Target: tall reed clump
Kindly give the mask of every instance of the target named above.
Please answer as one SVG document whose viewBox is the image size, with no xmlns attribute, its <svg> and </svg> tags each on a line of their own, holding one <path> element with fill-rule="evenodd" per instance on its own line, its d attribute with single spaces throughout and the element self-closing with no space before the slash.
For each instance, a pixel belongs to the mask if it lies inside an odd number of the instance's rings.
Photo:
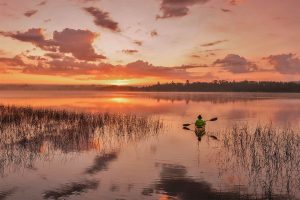
<svg viewBox="0 0 300 200">
<path fill-rule="evenodd" d="M 290 128 L 277 128 L 270 124 L 268 125 L 258 126 L 254 129 L 252 129 L 246 125 L 237 125 L 222 135 L 223 148 L 221 148 L 222 160 L 220 167 L 222 172 L 230 171 L 237 175 L 239 174 L 247 176 L 249 188 L 252 188 L 256 193 L 262 195 L 258 198 L 269 199 L 273 199 L 279 195 L 285 195 L 285 198 L 289 199 L 293 199 L 294 193 L 300 189 L 300 133 Z"/>
<path fill-rule="evenodd" d="M 89 113 L 41 108 L 6 106 L 0 105 L 0 168 L 8 163 L 23 164 L 28 166 L 37 156 L 41 156 L 41 152 L 59 151 L 64 153 L 85 151 L 111 145 L 119 145 L 131 141 L 136 141 L 151 136 L 156 135 L 161 131 L 163 124 L 160 119 L 138 116 L 131 114 Z"/>
</svg>

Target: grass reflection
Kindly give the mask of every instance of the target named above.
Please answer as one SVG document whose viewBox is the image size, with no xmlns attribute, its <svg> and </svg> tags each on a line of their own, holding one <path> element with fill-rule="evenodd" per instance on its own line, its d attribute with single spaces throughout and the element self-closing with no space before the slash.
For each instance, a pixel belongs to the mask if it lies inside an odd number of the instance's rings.
<svg viewBox="0 0 300 200">
<path fill-rule="evenodd" d="M 0 189 L 0 200 L 3 200 L 7 198 L 15 192 L 16 188 L 10 188 L 12 189 L 3 190 L 1 191 Z"/>
<path fill-rule="evenodd" d="M 142 195 L 147 196 L 161 195 L 161 199 L 170 199 L 193 200 L 234 200 L 238 199 L 243 200 L 263 200 L 267 198 L 257 198 L 252 195 L 248 193 L 246 188 L 239 186 L 233 187 L 225 191 L 216 189 L 212 187 L 212 185 L 204 180 L 199 180 L 192 177 L 188 176 L 188 171 L 186 167 L 181 165 L 175 164 L 170 164 L 160 163 L 161 171 L 158 180 L 153 184 L 146 188 L 142 189 Z M 279 200 L 286 199 L 286 196 L 273 196 L 273 200 Z"/>
<path fill-rule="evenodd" d="M 63 110 L 43 109 L 44 108 L 36 109 L 30 107 L 0 106 L 0 174 L 5 174 L 5 170 L 17 169 L 21 167 L 32 168 L 33 162 L 37 159 L 50 159 L 53 152 L 69 153 L 93 150 L 102 151 L 109 151 L 113 148 L 120 147 L 122 143 L 126 143 L 140 140 L 149 136 L 158 134 L 162 127 L 162 120 L 145 117 L 141 117 L 131 114 L 88 113 L 80 112 L 71 112 Z"/>
<path fill-rule="evenodd" d="M 231 173 L 242 179 L 245 178 L 249 187 L 258 198 L 267 199 L 272 199 L 279 195 L 285 195 L 285 199 L 295 199 L 295 192 L 300 189 L 300 134 L 289 128 L 283 129 L 275 128 L 273 125 L 259 126 L 252 130 L 246 125 L 237 125 L 223 135 L 223 146 L 220 150 L 218 158 L 221 176 Z"/>
<path fill-rule="evenodd" d="M 117 159 L 118 155 L 116 152 L 112 152 L 105 154 L 96 156 L 95 161 L 94 159 L 94 164 L 85 171 L 86 174 L 90 174 L 91 175 L 96 174 L 96 173 L 101 171 L 107 169 L 109 163 Z"/>
<path fill-rule="evenodd" d="M 99 181 L 91 180 L 83 180 L 85 181 L 78 182 L 74 182 L 63 185 L 56 189 L 45 191 L 43 195 L 44 199 L 60 199 L 64 197 L 68 197 L 74 195 L 80 195 L 83 193 L 89 192 L 87 191 L 90 190 L 95 190 L 97 189 L 99 185 Z"/>
</svg>

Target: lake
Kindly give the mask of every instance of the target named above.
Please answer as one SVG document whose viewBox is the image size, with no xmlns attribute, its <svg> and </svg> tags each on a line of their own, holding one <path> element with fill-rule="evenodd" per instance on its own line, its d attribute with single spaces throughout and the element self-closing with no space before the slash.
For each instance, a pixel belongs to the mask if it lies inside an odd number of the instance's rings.
<svg viewBox="0 0 300 200">
<path fill-rule="evenodd" d="M 300 94 L 248 93 L 167 93 L 72 91 L 0 91 L 0 105 L 31 106 L 35 108 L 65 109 L 72 112 L 133 114 L 142 117 L 161 120 L 164 126 L 155 134 L 148 134 L 141 131 L 142 137 L 136 136 L 132 139 L 120 139 L 110 134 L 105 143 L 81 145 L 78 141 L 71 141 L 78 147 L 70 147 L 68 139 L 62 143 L 51 142 L 58 148 L 48 148 L 47 141 L 37 149 L 21 147 L 10 149 L 4 146 L 0 150 L 0 199 L 128 199 L 157 199 L 161 200 L 174 199 L 192 200 L 197 199 L 300 199 Z M 218 117 L 217 121 L 207 122 L 205 136 L 199 137 L 195 134 L 193 125 L 187 130 L 181 126 L 185 123 L 194 123 L 199 113 L 206 119 Z"/>
</svg>

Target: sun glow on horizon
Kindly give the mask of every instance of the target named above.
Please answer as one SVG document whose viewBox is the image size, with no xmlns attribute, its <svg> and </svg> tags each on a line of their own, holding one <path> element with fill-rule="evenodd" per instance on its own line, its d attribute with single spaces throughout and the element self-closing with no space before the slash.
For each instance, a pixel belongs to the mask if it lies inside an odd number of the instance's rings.
<svg viewBox="0 0 300 200">
<path fill-rule="evenodd" d="M 142 85 L 150 83 L 156 83 L 157 81 L 152 79 L 144 78 L 146 79 L 137 78 L 135 79 L 121 79 L 105 80 L 98 82 L 105 85 L 126 86 L 131 86 Z"/>
<path fill-rule="evenodd" d="M 24 0 L 22 5 L 18 0 L 2 0 L 0 4 L 0 71 L 0 83 L 19 84 L 47 84 L 86 85 L 91 84 L 125 86 L 140 86 L 164 82 L 205 81 L 221 80 L 288 81 L 300 81 L 300 49 L 297 43 L 300 32 L 299 24 L 297 20 L 300 16 L 298 9 L 300 5 L 300 0 L 283 1 L 265 0 L 266 1 L 252 0 L 197 1 L 185 0 L 180 1 L 158 0 L 141 1 L 137 0 L 111 1 L 80 0 L 44 1 L 39 4 L 32 0 Z M 263 10 L 271 6 L 273 9 Z"/>
<path fill-rule="evenodd" d="M 122 86 L 126 85 L 130 85 L 131 80 L 130 82 L 130 80 L 113 80 L 108 82 L 111 82 L 112 85 Z"/>
</svg>

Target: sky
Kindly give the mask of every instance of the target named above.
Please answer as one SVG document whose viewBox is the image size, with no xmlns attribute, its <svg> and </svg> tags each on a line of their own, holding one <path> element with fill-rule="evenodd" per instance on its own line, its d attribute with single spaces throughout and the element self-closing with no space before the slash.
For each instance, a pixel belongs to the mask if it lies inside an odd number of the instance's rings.
<svg viewBox="0 0 300 200">
<path fill-rule="evenodd" d="M 94 84 L 139 85 L 152 84 L 158 82 L 212 81 L 217 80 L 240 81 L 244 80 L 265 81 L 300 81 L 300 22 L 300 0 L 156 0 L 0 0 L 0 84 Z"/>
</svg>

